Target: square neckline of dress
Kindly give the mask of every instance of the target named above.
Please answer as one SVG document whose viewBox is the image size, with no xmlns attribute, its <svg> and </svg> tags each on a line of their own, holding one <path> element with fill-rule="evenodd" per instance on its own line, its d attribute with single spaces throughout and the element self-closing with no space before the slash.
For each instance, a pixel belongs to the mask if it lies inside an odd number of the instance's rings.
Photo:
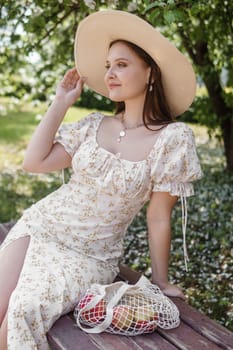
<svg viewBox="0 0 233 350">
<path fill-rule="evenodd" d="M 121 158 L 120 153 L 121 152 L 115 153 L 114 153 L 99 145 L 98 138 L 98 132 L 102 122 L 105 119 L 103 118 L 108 118 L 103 114 L 99 112 L 95 113 L 100 117 L 98 121 L 97 126 L 95 131 L 94 140 L 96 145 L 98 149 L 103 151 L 107 154 L 111 155 L 114 158 L 125 162 L 134 163 L 142 163 L 147 162 L 151 155 L 154 149 L 161 139 L 161 137 L 163 134 L 167 129 L 169 125 L 174 124 L 172 123 L 168 124 L 162 129 L 157 138 L 153 144 L 147 155 L 144 159 L 136 161 L 130 160 L 123 158 Z"/>
</svg>

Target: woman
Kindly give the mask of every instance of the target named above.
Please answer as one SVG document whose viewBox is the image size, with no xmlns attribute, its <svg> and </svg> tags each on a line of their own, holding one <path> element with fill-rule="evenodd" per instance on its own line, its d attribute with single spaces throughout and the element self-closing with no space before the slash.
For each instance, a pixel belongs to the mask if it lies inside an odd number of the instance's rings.
<svg viewBox="0 0 233 350">
<path fill-rule="evenodd" d="M 31 172 L 49 172 L 73 166 L 73 173 L 69 182 L 28 209 L 11 231 L 2 246 L 0 253 L 0 279 L 1 283 L 0 308 L 0 349 L 49 349 L 45 334 L 62 314 L 71 311 L 89 286 L 94 282 L 106 284 L 113 281 L 118 272 L 118 264 L 122 254 L 123 239 L 127 228 L 135 215 L 149 201 L 147 216 L 153 282 L 159 285 L 166 295 L 184 298 L 182 290 L 168 282 L 168 265 L 170 245 L 170 223 L 171 213 L 179 195 L 182 199 L 192 194 L 191 182 L 201 177 L 201 173 L 192 132 L 184 123 L 175 122 L 173 118 L 188 108 L 194 96 L 195 80 L 191 66 L 179 51 L 149 25 L 134 15 L 119 11 L 104 11 L 89 16 L 81 23 L 77 32 L 75 51 L 77 67 L 67 72 L 57 89 L 55 98 L 33 136 L 25 154 L 24 169 Z M 84 82 L 96 91 L 118 103 L 116 115 L 108 118 L 97 111 L 76 123 L 60 125 L 68 109 L 80 96 Z M 93 27 L 96 34 L 93 39 Z"/>
</svg>

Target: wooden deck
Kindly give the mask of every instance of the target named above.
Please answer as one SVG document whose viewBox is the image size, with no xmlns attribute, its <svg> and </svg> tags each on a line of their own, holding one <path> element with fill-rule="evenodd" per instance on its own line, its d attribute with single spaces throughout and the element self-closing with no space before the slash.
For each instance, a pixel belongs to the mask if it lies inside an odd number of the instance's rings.
<svg viewBox="0 0 233 350">
<path fill-rule="evenodd" d="M 132 337 L 120 336 L 112 335 L 107 333 L 103 333 L 96 335 L 85 333 L 75 326 L 75 322 L 72 313 L 62 317 L 56 322 L 48 334 L 48 339 L 52 350 L 179 350 L 233 350 L 233 333 L 209 318 L 180 299 L 173 298 L 173 300 L 180 310 L 181 319 L 181 323 L 179 327 L 173 330 L 165 331 L 160 329 L 151 334 Z M 126 280 L 130 283 L 135 283 L 141 275 L 137 272 L 133 271 L 126 266 L 122 266 L 118 279 Z M 0 224 L 0 243 L 1 243 L 14 223 L 7 223 L 5 224 Z"/>
</svg>

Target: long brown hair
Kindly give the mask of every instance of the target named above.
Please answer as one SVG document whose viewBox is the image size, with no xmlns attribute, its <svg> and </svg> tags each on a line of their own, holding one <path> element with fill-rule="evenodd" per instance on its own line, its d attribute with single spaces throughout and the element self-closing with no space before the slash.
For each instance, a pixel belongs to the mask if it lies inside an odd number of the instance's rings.
<svg viewBox="0 0 233 350">
<path fill-rule="evenodd" d="M 159 67 L 149 54 L 146 53 L 143 49 L 139 47 L 135 44 L 122 39 L 118 39 L 110 42 L 109 48 L 111 48 L 114 44 L 119 42 L 125 44 L 135 52 L 151 69 L 150 75 L 145 98 L 143 109 L 143 122 L 145 126 L 149 129 L 148 125 L 166 125 L 174 121 L 165 95 L 163 86 L 162 81 L 162 76 L 161 71 Z M 116 102 L 116 114 L 123 112 L 125 109 L 125 102 Z M 152 84 L 152 89 L 150 92 L 150 87 Z"/>
</svg>

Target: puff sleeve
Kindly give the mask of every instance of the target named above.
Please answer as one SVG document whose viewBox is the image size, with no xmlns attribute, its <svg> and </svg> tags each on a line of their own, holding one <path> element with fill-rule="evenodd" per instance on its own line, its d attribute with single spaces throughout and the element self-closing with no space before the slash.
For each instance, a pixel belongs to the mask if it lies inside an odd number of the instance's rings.
<svg viewBox="0 0 233 350">
<path fill-rule="evenodd" d="M 71 123 L 66 123 L 62 124 L 59 128 L 56 136 L 53 142 L 57 142 L 61 144 L 69 155 L 72 157 L 79 147 L 81 143 L 85 140 L 90 124 L 90 116 L 87 116 L 79 121 Z"/>
<path fill-rule="evenodd" d="M 186 197 L 194 194 L 192 182 L 201 178 L 202 176 L 202 172 L 196 150 L 194 135 L 191 129 L 185 123 L 176 123 L 166 126 L 165 133 L 161 139 L 161 143 L 157 149 L 157 154 L 154 159 L 154 163 L 152 167 L 151 174 L 153 183 L 152 192 L 168 192 L 172 195 L 180 197 L 182 212 L 182 222 L 183 244 L 184 258 L 186 271 L 188 270 L 187 266 L 188 258 L 186 243 L 187 211 Z"/>
<path fill-rule="evenodd" d="M 172 195 L 177 196 L 191 196 L 194 192 L 192 182 L 201 178 L 202 176 L 202 172 L 197 154 L 193 131 L 185 124 L 180 122 L 168 125 L 161 145 L 152 167 L 151 173 L 153 184 L 153 192 L 168 192 Z"/>
</svg>

